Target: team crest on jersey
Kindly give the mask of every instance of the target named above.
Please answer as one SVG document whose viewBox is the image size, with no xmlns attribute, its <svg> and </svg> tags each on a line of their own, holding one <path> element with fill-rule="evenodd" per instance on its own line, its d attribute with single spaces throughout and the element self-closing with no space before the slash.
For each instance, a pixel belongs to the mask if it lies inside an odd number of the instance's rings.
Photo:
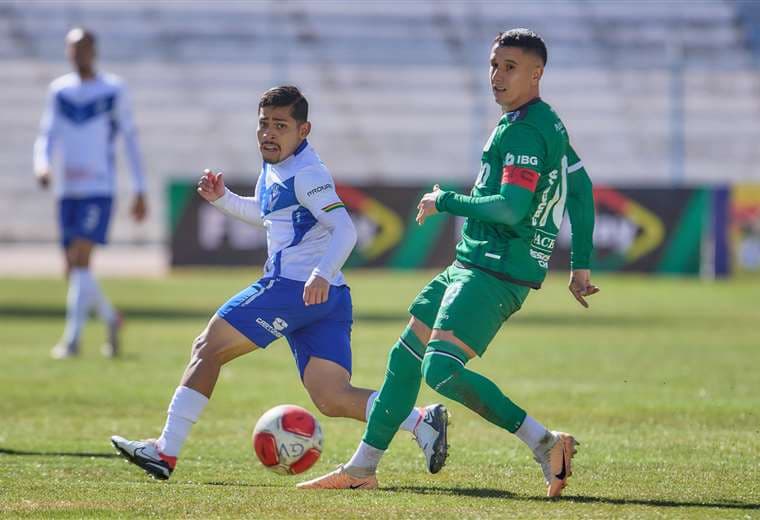
<svg viewBox="0 0 760 520">
<path fill-rule="evenodd" d="M 275 182 L 268 190 L 269 194 L 269 198 L 267 208 L 268 212 L 273 211 L 276 204 L 280 196 L 281 192 L 281 186 Z"/>
<path fill-rule="evenodd" d="M 521 110 L 515 110 L 517 111 L 509 112 L 506 114 L 508 122 L 512 123 L 520 119 L 522 112 Z"/>
</svg>

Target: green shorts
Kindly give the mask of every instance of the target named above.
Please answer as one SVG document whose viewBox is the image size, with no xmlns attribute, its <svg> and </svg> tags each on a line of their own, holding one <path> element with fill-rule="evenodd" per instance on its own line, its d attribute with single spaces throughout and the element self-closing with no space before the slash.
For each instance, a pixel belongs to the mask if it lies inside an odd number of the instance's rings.
<svg viewBox="0 0 760 520">
<path fill-rule="evenodd" d="M 495 335 L 506 320 L 519 309 L 526 298 L 530 288 L 501 280 L 480 270 L 460 267 L 453 265 L 448 267 L 423 288 L 413 301 L 409 309 L 410 314 L 432 329 L 439 329 L 452 332 L 455 336 L 473 349 L 478 356 L 482 356 Z"/>
</svg>

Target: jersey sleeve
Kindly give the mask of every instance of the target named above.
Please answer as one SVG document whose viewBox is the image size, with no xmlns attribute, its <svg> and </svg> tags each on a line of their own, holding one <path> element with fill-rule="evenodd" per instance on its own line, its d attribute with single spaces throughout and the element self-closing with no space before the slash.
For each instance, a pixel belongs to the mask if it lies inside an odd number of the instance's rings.
<svg viewBox="0 0 760 520">
<path fill-rule="evenodd" d="M 139 148 L 137 136 L 137 131 L 133 117 L 131 102 L 126 86 L 122 83 L 116 98 L 116 104 L 115 111 L 118 126 L 123 136 L 127 158 L 130 165 L 134 190 L 137 193 L 144 193 L 146 188 L 141 155 Z"/>
<path fill-rule="evenodd" d="M 503 158 L 502 178 L 501 182 L 503 194 L 505 189 L 520 188 L 534 193 L 546 159 L 546 145 L 538 130 L 526 124 L 516 123 L 506 129 L 501 137 L 499 148 Z"/>
<path fill-rule="evenodd" d="M 593 186 L 582 162 L 572 146 L 568 146 L 567 156 L 568 160 L 568 186 L 567 211 L 571 226 L 571 269 L 590 269 L 591 257 L 593 250 L 593 231 L 595 223 L 595 212 L 593 194 Z"/>
<path fill-rule="evenodd" d="M 46 171 L 50 170 L 56 135 L 58 117 L 56 107 L 56 91 L 51 87 L 48 92 L 45 107 L 41 121 L 39 134 L 34 144 L 34 151 L 33 156 L 34 168 L 36 172 Z"/>
<path fill-rule="evenodd" d="M 330 232 L 330 241 L 323 257 L 312 272 L 312 276 L 318 276 L 327 280 L 332 281 L 345 263 L 357 241 L 357 235 L 355 227 L 351 218 L 337 194 L 334 186 L 334 182 L 325 170 L 304 170 L 297 174 L 295 179 L 295 192 L 300 204 L 308 209 L 317 220 L 321 224 Z"/>
<path fill-rule="evenodd" d="M 223 196 L 210 203 L 215 207 L 227 215 L 252 225 L 260 226 L 264 225 L 261 214 L 260 197 L 260 188 L 264 174 L 262 173 L 257 181 L 255 189 L 254 197 L 246 197 L 236 194 L 227 188 Z"/>
<path fill-rule="evenodd" d="M 308 169 L 298 173 L 295 178 L 295 190 L 296 196 L 300 204 L 308 209 L 318 220 L 322 214 L 331 212 L 345 207 L 336 192 L 333 180 L 326 171 L 318 169 Z"/>
</svg>

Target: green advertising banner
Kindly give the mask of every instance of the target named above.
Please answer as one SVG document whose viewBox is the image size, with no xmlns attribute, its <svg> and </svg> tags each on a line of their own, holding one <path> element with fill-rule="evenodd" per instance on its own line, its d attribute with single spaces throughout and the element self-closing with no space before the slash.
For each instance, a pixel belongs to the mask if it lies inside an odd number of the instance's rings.
<svg viewBox="0 0 760 520">
<path fill-rule="evenodd" d="M 728 225 L 728 190 L 724 188 L 630 188 L 596 187 L 595 194 L 597 215 L 594 238 L 595 246 L 593 268 L 597 270 L 690 274 L 704 272 L 706 266 L 718 274 L 724 274 L 728 264 L 728 241 L 723 239 Z M 428 219 L 424 226 L 418 226 L 414 220 L 417 203 L 427 187 L 389 186 L 356 186 L 338 185 L 337 190 L 353 218 L 359 237 L 357 245 L 346 265 L 354 267 L 379 267 L 408 269 L 444 266 L 451 262 L 462 222 L 459 218 L 443 215 Z M 227 217 L 197 196 L 194 185 L 186 181 L 175 181 L 169 187 L 172 265 L 240 265 L 263 264 L 267 256 L 265 231 Z M 551 263 L 554 269 L 569 268 L 570 225 L 564 222 Z M 250 195 L 251 187 L 231 185 L 232 191 Z M 742 195 L 737 199 L 741 204 L 748 196 Z M 448 185 L 448 189 L 463 189 Z"/>
</svg>

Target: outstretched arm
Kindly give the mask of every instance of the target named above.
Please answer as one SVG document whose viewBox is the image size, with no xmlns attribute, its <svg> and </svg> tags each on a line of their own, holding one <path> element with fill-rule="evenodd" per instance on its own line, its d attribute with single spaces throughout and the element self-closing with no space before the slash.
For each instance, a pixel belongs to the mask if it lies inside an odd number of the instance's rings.
<svg viewBox="0 0 760 520">
<path fill-rule="evenodd" d="M 222 172 L 215 173 L 207 168 L 199 181 L 197 191 L 201 197 L 205 199 L 224 213 L 232 217 L 253 225 L 263 226 L 263 221 L 261 217 L 261 210 L 260 205 L 256 197 L 245 197 L 238 195 L 227 189 L 224 183 Z"/>
<path fill-rule="evenodd" d="M 461 194 L 450 191 L 441 191 L 436 185 L 433 192 L 423 196 L 420 206 L 429 201 L 433 207 L 421 212 L 418 218 L 418 223 L 422 224 L 432 208 L 437 212 L 444 212 L 488 222 L 512 225 L 516 224 L 524 218 L 529 210 L 533 195 L 533 191 L 515 186 L 503 185 L 500 194 L 482 197 L 475 197 Z"/>
<path fill-rule="evenodd" d="M 545 143 L 540 134 L 533 128 L 527 125 L 518 123 L 507 128 L 499 138 L 496 152 L 500 158 L 497 165 L 490 165 L 492 171 L 500 171 L 501 181 L 498 194 L 479 197 L 465 195 L 447 191 L 442 191 L 437 188 L 423 197 L 418 207 L 420 211 L 417 217 L 418 223 L 422 224 L 426 217 L 437 212 L 444 212 L 492 223 L 515 225 L 525 218 L 530 208 L 542 168 L 545 154 Z M 530 159 L 523 165 L 515 164 L 515 157 L 524 157 Z"/>
</svg>

